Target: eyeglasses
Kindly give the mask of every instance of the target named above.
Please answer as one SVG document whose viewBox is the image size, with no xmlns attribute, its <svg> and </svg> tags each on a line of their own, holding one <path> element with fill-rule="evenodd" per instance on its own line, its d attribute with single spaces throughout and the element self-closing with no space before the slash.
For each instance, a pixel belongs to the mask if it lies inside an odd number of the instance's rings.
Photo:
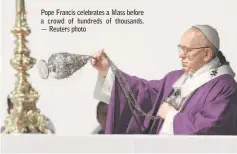
<svg viewBox="0 0 237 154">
<path fill-rule="evenodd" d="M 183 51 L 185 55 L 192 51 L 196 49 L 199 49 L 210 48 L 208 47 L 203 46 L 205 47 L 190 48 L 186 47 L 187 46 L 178 45 L 177 48 L 178 46 L 178 50 L 179 52 Z"/>
</svg>

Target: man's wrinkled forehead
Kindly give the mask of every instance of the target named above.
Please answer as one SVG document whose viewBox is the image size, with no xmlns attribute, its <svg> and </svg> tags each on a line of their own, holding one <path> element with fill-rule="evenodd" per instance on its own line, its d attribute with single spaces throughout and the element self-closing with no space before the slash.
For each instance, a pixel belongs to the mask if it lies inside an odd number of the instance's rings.
<svg viewBox="0 0 237 154">
<path fill-rule="evenodd" d="M 181 39 L 181 43 L 179 44 L 186 46 L 195 46 L 205 44 L 205 37 L 202 32 L 198 29 L 194 27 L 193 27 L 189 29 L 182 35 Z"/>
</svg>

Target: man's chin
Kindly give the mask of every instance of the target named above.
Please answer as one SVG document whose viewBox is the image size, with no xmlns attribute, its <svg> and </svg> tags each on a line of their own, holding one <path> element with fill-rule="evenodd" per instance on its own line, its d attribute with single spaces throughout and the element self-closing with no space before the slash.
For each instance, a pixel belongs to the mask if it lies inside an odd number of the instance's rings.
<svg viewBox="0 0 237 154">
<path fill-rule="evenodd" d="M 184 72 L 185 73 L 189 73 L 191 71 L 187 68 L 183 67 L 182 69 Z"/>
</svg>

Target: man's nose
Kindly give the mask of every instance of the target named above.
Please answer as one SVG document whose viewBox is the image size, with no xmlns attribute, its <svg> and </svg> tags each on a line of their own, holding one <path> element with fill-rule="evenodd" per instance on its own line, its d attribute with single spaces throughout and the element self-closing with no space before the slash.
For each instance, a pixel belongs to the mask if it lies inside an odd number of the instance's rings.
<svg viewBox="0 0 237 154">
<path fill-rule="evenodd" d="M 179 53 L 179 58 L 184 59 L 186 56 L 184 52 L 183 51 L 182 49 Z"/>
</svg>

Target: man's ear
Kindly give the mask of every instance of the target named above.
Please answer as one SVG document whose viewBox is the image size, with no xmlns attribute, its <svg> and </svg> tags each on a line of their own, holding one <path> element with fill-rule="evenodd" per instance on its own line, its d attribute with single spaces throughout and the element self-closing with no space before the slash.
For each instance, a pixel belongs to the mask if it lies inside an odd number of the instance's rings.
<svg viewBox="0 0 237 154">
<path fill-rule="evenodd" d="M 206 48 L 205 51 L 204 57 L 204 61 L 207 62 L 211 61 L 211 60 L 214 55 L 213 54 L 213 50 L 212 52 L 211 48 Z"/>
</svg>

